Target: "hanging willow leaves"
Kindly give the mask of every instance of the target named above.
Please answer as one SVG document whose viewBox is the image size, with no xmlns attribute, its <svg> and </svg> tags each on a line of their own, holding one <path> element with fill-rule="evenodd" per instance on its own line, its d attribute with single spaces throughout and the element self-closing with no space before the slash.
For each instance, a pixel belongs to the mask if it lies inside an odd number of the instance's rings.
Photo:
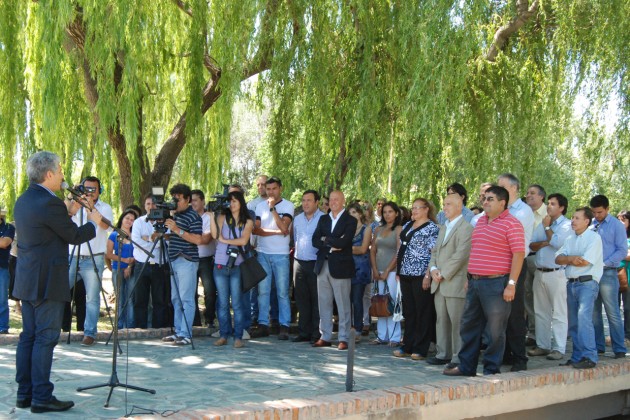
<svg viewBox="0 0 630 420">
<path fill-rule="evenodd" d="M 501 0 L 396 0 L 367 2 L 354 0 L 136 1 L 132 6 L 125 0 L 19 1 L 0 0 L 0 127 L 3 137 L 1 202 L 11 203 L 25 186 L 24 161 L 35 149 L 51 149 L 63 157 L 66 176 L 74 181 L 92 172 L 105 180 L 105 200 L 125 205 L 137 200 L 153 186 L 182 182 L 213 192 L 230 173 L 229 155 L 233 105 L 244 97 L 243 81 L 257 75 L 256 106 L 270 106 L 270 123 L 260 155 L 264 170 L 284 178 L 286 195 L 308 188 L 344 188 L 350 195 L 370 198 L 384 194 L 405 203 L 418 194 L 437 200 L 448 183 L 459 180 L 471 190 L 505 170 L 516 173 L 524 183 L 537 182 L 583 203 L 593 192 L 605 192 L 618 203 L 628 195 L 630 96 L 628 79 L 630 3 L 622 1 Z"/>
</svg>

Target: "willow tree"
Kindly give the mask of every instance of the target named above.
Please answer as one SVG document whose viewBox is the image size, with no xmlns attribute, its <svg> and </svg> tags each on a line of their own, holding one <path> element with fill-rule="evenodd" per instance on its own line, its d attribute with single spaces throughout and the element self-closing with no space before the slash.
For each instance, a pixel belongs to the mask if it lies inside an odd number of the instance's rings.
<svg viewBox="0 0 630 420">
<path fill-rule="evenodd" d="M 265 169 L 286 179 L 288 189 L 341 187 L 366 198 L 385 192 L 404 201 L 417 193 L 437 198 L 447 183 L 455 179 L 472 188 L 504 171 L 516 172 L 525 182 L 539 182 L 579 199 L 621 180 L 619 167 L 628 167 L 628 58 L 630 3 L 623 1 L 587 0 L 395 0 L 366 2 L 354 0 L 137 1 L 117 0 L 20 1 L 0 0 L 0 83 L 0 122 L 4 140 L 3 159 L 4 199 L 10 202 L 24 185 L 22 162 L 35 149 L 48 148 L 63 154 L 67 175 L 77 171 L 73 162 L 83 162 L 83 175 L 90 171 L 108 180 L 107 191 L 124 205 L 146 192 L 151 184 L 162 185 L 179 180 L 208 189 L 215 188 L 227 170 L 232 105 L 241 94 L 241 81 L 258 74 L 258 104 L 271 103 L 271 123 L 263 153 L 267 162 Z M 611 130 L 605 112 L 612 98 L 620 112 Z M 576 116 L 575 101 L 586 102 L 587 112 Z M 629 190 L 624 183 L 616 193 L 621 197 Z"/>
<path fill-rule="evenodd" d="M 66 163 L 66 173 L 72 173 L 74 162 L 83 161 L 83 175 L 92 172 L 103 177 L 109 190 L 125 206 L 154 185 L 167 185 L 173 173 L 196 186 L 213 187 L 220 179 L 228 154 L 231 107 L 242 81 L 270 67 L 275 46 L 274 39 L 279 17 L 287 8 L 278 1 L 214 2 L 210 5 L 204 0 L 162 2 L 146 1 L 135 2 L 94 0 L 17 2 L 2 0 L 0 52 L 5 59 L 1 75 L 4 86 L 1 112 L 7 157 L 19 156 L 23 161 L 32 150 L 44 148 L 59 151 Z M 9 201 L 25 182 L 13 165 L 2 168 L 9 185 Z"/>
<path fill-rule="evenodd" d="M 286 175 L 299 187 L 318 186 L 324 189 L 342 185 L 367 199 L 386 192 L 404 202 L 417 194 L 440 196 L 446 184 L 456 180 L 473 188 L 507 170 L 516 173 L 525 182 L 539 182 L 580 201 L 599 189 L 622 197 L 630 191 L 622 176 L 628 172 L 628 119 L 630 115 L 628 73 L 630 36 L 624 25 L 630 17 L 630 2 L 606 1 L 406 1 L 380 2 L 340 1 L 315 1 L 307 13 L 309 42 L 294 56 L 290 73 L 272 68 L 265 76 L 266 88 L 272 92 L 275 106 L 268 141 L 272 156 L 269 170 Z M 611 98 L 620 111 L 613 132 L 607 135 L 601 130 Z M 575 101 L 586 102 L 587 114 L 576 116 Z"/>
</svg>

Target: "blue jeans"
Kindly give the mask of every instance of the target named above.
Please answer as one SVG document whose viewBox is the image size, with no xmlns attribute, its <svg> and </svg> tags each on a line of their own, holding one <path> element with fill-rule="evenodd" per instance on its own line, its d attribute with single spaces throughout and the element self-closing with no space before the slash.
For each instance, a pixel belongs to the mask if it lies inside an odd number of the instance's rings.
<svg viewBox="0 0 630 420">
<path fill-rule="evenodd" d="M 624 327 L 619 305 L 619 283 L 616 269 L 604 269 L 603 274 L 599 283 L 599 293 L 595 301 L 593 313 L 593 322 L 595 333 L 596 346 L 598 351 L 605 351 L 605 344 L 604 329 L 602 311 L 602 303 L 606 312 L 612 344 L 613 353 L 626 353 L 626 348 L 624 342 Z"/>
<path fill-rule="evenodd" d="M 251 296 L 252 290 L 242 293 L 241 310 L 243 321 L 243 329 L 248 330 L 251 326 L 252 322 L 251 305 Z M 239 288 L 240 291 L 240 285 Z"/>
<path fill-rule="evenodd" d="M 465 306 L 460 325 L 460 334 L 462 341 L 462 347 L 459 354 L 461 372 L 466 375 L 475 376 L 479 356 L 482 333 L 487 339 L 487 348 L 483 355 L 484 374 L 494 374 L 499 373 L 505 348 L 506 338 L 506 328 L 511 309 L 511 304 L 503 299 L 503 293 L 508 281 L 508 275 L 496 278 L 483 278 L 476 280 L 469 280 Z"/>
<path fill-rule="evenodd" d="M 86 291 L 86 315 L 84 325 L 84 336 L 95 338 L 97 331 L 97 326 L 100 310 L 100 296 L 102 275 L 104 268 L 104 259 L 103 255 L 94 255 L 94 264 L 89 255 L 87 258 L 81 257 L 79 261 L 79 274 L 83 280 Z M 75 276 L 76 270 L 76 253 L 70 257 L 69 284 L 71 289 L 74 285 Z M 98 271 L 98 276 L 95 271 L 95 264 Z"/>
<path fill-rule="evenodd" d="M 9 272 L 8 268 L 0 268 L 0 331 L 4 331 L 9 329 L 9 309 L 8 302 L 9 276 Z"/>
<path fill-rule="evenodd" d="M 38 404 L 45 404 L 51 399 L 54 386 L 50 381 L 50 375 L 53 357 L 53 351 L 59 339 L 65 303 L 60 301 L 44 300 L 39 302 L 22 301 L 22 314 L 23 330 L 20 335 L 16 353 L 16 380 L 18 384 L 17 399 L 20 400 L 32 398 L 32 402 Z"/>
<path fill-rule="evenodd" d="M 180 256 L 172 261 L 173 272 L 171 275 L 171 298 L 174 314 L 174 326 L 176 335 L 180 337 L 191 338 L 192 332 L 192 328 L 195 312 L 195 292 L 197 285 L 197 278 L 198 262 L 192 262 Z"/>
<path fill-rule="evenodd" d="M 275 280 L 276 285 L 279 310 L 279 319 L 280 325 L 288 327 L 291 321 L 291 312 L 289 296 L 289 275 L 290 271 L 288 254 L 270 254 L 258 253 L 258 260 L 268 275 L 258 284 L 258 295 L 259 314 L 258 318 L 259 324 L 265 325 L 269 326 L 269 320 L 271 289 L 271 282 Z"/>
<path fill-rule="evenodd" d="M 218 309 L 217 314 L 219 322 L 219 328 L 221 337 L 226 339 L 234 332 L 235 339 L 241 339 L 243 334 L 243 312 L 242 308 L 243 298 L 243 294 L 241 291 L 240 268 L 235 265 L 230 271 L 224 266 L 215 265 L 213 273 L 218 294 Z M 234 315 L 234 329 L 232 330 L 230 315 L 230 297 Z"/>
<path fill-rule="evenodd" d="M 596 281 L 593 280 L 581 283 L 579 282 L 567 283 L 567 301 L 568 331 L 573 343 L 573 349 L 571 359 L 572 362 L 577 362 L 585 357 L 594 362 L 598 362 L 598 357 L 595 339 L 595 332 L 593 324 L 593 312 L 594 306 L 599 290 L 599 286 Z"/>
</svg>

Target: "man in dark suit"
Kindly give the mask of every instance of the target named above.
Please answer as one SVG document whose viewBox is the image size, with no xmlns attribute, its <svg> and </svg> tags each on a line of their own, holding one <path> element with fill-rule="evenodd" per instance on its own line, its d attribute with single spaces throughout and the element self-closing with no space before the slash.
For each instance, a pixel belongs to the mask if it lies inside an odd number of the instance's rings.
<svg viewBox="0 0 630 420">
<path fill-rule="evenodd" d="M 68 271 L 68 244 L 80 244 L 95 237 L 96 227 L 102 216 L 95 210 L 87 214 L 90 222 L 80 228 L 71 221 L 63 201 L 53 193 L 60 190 L 64 177 L 58 156 L 50 152 L 43 151 L 34 154 L 27 160 L 27 170 L 30 186 L 18 199 L 14 209 L 16 228 L 20 233 L 19 252 L 20 257 L 17 262 L 14 295 L 22 301 L 23 330 L 20 337 L 16 355 L 17 408 L 30 408 L 32 413 L 67 410 L 75 404 L 71 401 L 59 401 L 52 394 L 54 387 L 50 380 L 53 351 L 59 338 L 65 303 L 70 299 Z"/>
<path fill-rule="evenodd" d="M 320 218 L 312 239 L 313 246 L 318 249 L 317 261 L 315 265 L 315 271 L 317 275 L 317 283 L 320 320 L 320 328 L 321 338 L 313 344 L 313 347 L 326 347 L 331 345 L 332 332 L 333 300 L 337 303 L 339 317 L 338 350 L 344 350 L 348 348 L 348 338 L 351 325 L 351 304 L 350 299 L 351 279 L 355 272 L 355 267 L 352 255 L 352 241 L 356 230 L 357 220 L 344 211 L 345 197 L 341 191 L 332 191 L 329 198 L 330 213 Z"/>
</svg>

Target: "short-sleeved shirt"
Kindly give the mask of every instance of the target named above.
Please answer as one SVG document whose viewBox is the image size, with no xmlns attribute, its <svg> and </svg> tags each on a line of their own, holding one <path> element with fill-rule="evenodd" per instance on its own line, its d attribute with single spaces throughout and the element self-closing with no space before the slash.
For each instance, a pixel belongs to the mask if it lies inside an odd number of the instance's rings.
<svg viewBox="0 0 630 420">
<path fill-rule="evenodd" d="M 496 218 L 490 222 L 487 215 L 483 215 L 479 220 L 473 231 L 471 249 L 468 270 L 471 274 L 480 275 L 508 274 L 511 270 L 513 254 L 519 252 L 525 252 L 525 236 L 522 224 L 506 209 Z"/>
<path fill-rule="evenodd" d="M 289 254 L 290 248 L 290 235 L 273 235 L 269 236 L 259 236 L 257 240 L 257 251 L 266 254 L 275 254 L 280 255 Z M 266 200 L 259 203 L 256 208 L 256 220 L 260 222 L 261 228 L 275 230 L 279 229 L 275 221 L 274 217 Z M 280 218 L 287 217 L 293 220 L 294 206 L 289 200 L 281 199 L 281 201 L 275 204 L 275 210 Z"/>
<path fill-rule="evenodd" d="M 133 256 L 133 243 L 123 243 L 121 255 L 121 258 L 128 258 Z M 114 247 L 113 245 L 114 254 L 118 256 L 118 245 L 117 241 L 118 233 L 115 231 L 110 234 L 108 240 L 114 243 Z M 112 261 L 112 271 L 115 272 L 118 267 L 118 261 Z M 128 267 L 128 264 L 124 262 L 121 262 L 121 269 L 124 269 Z"/>
<path fill-rule="evenodd" d="M 89 241 L 89 248 L 87 243 L 80 244 L 80 256 L 90 256 L 90 249 L 93 254 L 103 254 L 106 250 L 106 246 L 109 234 L 107 229 L 103 229 L 99 223 L 96 227 L 96 236 Z M 95 203 L 94 208 L 104 217 L 111 221 L 113 218 L 113 213 L 110 205 L 100 200 Z M 86 209 L 82 207 L 72 218 L 72 221 L 79 226 L 80 226 L 89 222 Z M 69 245 L 70 252 L 74 249 L 74 245 Z"/>
<path fill-rule="evenodd" d="M 198 245 L 199 258 L 203 258 L 213 256 L 215 255 L 217 245 L 217 241 L 212 238 L 209 244 Z M 204 213 L 201 215 L 202 223 L 202 230 L 203 234 L 210 233 L 211 229 L 211 218 L 208 213 Z"/>
<path fill-rule="evenodd" d="M 579 267 L 572 265 L 567 265 L 565 271 L 566 278 L 576 278 L 580 276 L 591 275 L 598 283 L 603 273 L 603 260 L 602 241 L 599 235 L 591 229 L 587 229 L 580 235 L 576 235 L 574 231 L 569 235 L 564 244 L 556 253 L 556 256 L 580 256 L 591 264 L 584 267 Z"/>
<path fill-rule="evenodd" d="M 168 246 L 168 252 L 169 258 L 173 261 L 180 256 L 188 260 L 195 262 L 199 262 L 198 246 L 185 240 L 176 234 L 171 234 Z M 185 211 L 175 214 L 174 219 L 179 229 L 192 234 L 202 234 L 202 221 L 200 216 L 189 206 Z"/>
<path fill-rule="evenodd" d="M 293 228 L 295 247 L 295 258 L 304 261 L 313 261 L 317 260 L 317 248 L 313 247 L 312 242 L 313 234 L 318 224 L 320 217 L 325 214 L 320 210 L 318 208 L 309 220 L 304 213 L 301 213 L 295 217 L 293 224 Z"/>
<path fill-rule="evenodd" d="M 0 224 L 0 237 L 4 237 L 9 238 L 13 241 L 15 234 L 15 229 L 13 225 L 2 221 Z M 8 268 L 8 261 L 10 253 L 11 245 L 6 248 L 0 248 L 0 268 Z"/>
</svg>

